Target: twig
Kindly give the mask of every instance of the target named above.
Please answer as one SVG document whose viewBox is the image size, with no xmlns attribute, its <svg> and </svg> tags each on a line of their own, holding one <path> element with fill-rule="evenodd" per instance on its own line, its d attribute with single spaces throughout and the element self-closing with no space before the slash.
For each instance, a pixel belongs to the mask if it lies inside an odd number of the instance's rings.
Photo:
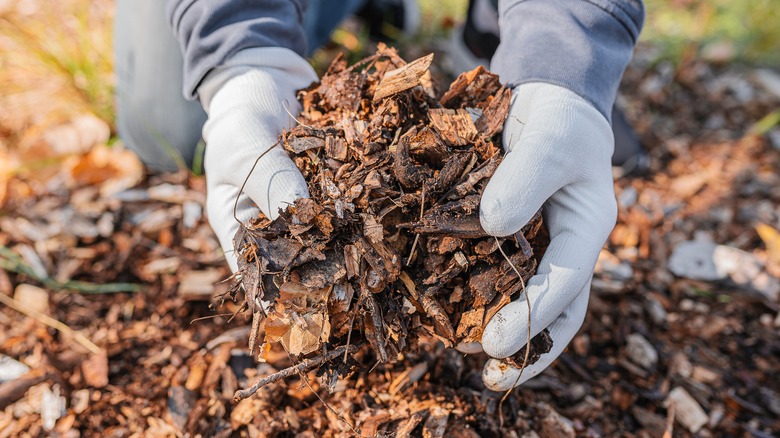
<svg viewBox="0 0 780 438">
<path fill-rule="evenodd" d="M 485 167 L 490 164 L 490 158 L 481 164 L 475 169 L 471 172 L 464 172 L 462 176 L 455 182 L 449 190 L 439 197 L 434 205 L 439 204 L 450 196 L 454 192 L 456 187 L 468 180 L 468 178 L 473 172 L 477 172 L 481 170 Z"/>
<path fill-rule="evenodd" d="M 671 403 L 668 410 L 667 414 L 666 425 L 664 433 L 662 436 L 664 438 L 673 438 L 673 430 L 676 405 L 675 403 Z"/>
<path fill-rule="evenodd" d="M 313 394 L 317 397 L 320 402 L 335 415 L 337 416 L 337 418 L 349 426 L 351 430 L 354 434 L 359 435 L 358 431 L 355 428 L 341 413 L 337 411 L 318 394 L 312 387 L 307 376 L 301 371 L 298 371 L 299 374 L 302 380 Z M 349 349 L 345 349 L 345 351 L 349 352 Z"/>
<path fill-rule="evenodd" d="M 252 166 L 249 172 L 243 182 L 236 197 L 233 209 L 233 217 L 239 224 L 242 228 L 244 225 L 237 217 L 237 206 L 242 193 L 251 175 L 254 171 L 257 165 L 262 158 L 275 147 L 280 143 L 277 141 L 268 148 L 257 157 Z"/>
<path fill-rule="evenodd" d="M 413 242 L 413 245 L 411 249 L 409 257 L 407 261 L 406 265 L 409 266 L 415 254 L 416 249 L 419 239 L 420 235 L 421 234 L 417 233 Z M 423 185 L 421 192 L 421 199 L 420 218 L 422 222 L 424 214 L 425 194 L 425 186 Z"/>
<path fill-rule="evenodd" d="M 252 314 L 252 321 L 250 333 L 249 338 L 249 352 L 250 356 L 254 356 L 255 351 L 258 337 L 261 329 L 260 324 L 262 317 L 263 317 L 261 311 L 254 311 Z"/>
<path fill-rule="evenodd" d="M 497 237 L 494 236 L 498 248 L 501 253 L 510 266 L 518 276 L 522 287 L 522 292 L 525 296 L 526 303 L 528 308 L 528 319 L 527 323 L 528 327 L 526 349 L 523 362 L 518 375 L 511 388 L 506 391 L 499 403 L 499 411 L 500 427 L 503 427 L 503 412 L 502 407 L 504 402 L 508 397 L 519 381 L 526 366 L 529 358 L 531 346 L 532 333 L 531 326 L 531 310 L 530 299 L 526 290 L 526 286 L 523 278 L 521 274 L 503 250 Z"/>
<path fill-rule="evenodd" d="M 40 283 L 49 289 L 58 290 L 71 290 L 88 294 L 135 292 L 140 290 L 141 286 L 137 284 L 125 283 L 115 283 L 99 284 L 81 281 L 76 281 L 72 280 L 61 282 L 53 278 L 39 274 L 31 266 L 27 265 L 21 257 L 9 248 L 0 245 L 0 269 L 24 275 Z"/>
<path fill-rule="evenodd" d="M 351 342 L 351 337 L 353 329 L 354 320 L 357 312 L 353 312 L 352 316 L 350 319 L 350 323 L 347 340 L 346 344 L 346 348 L 344 352 L 344 356 L 343 363 L 346 364 L 348 360 L 349 347 Z"/>
<path fill-rule="evenodd" d="M 258 379 L 251 387 L 246 389 L 237 391 L 234 395 L 234 402 L 238 402 L 251 396 L 257 392 L 263 386 L 273 383 L 297 373 L 307 372 L 346 353 L 350 354 L 356 352 L 360 346 L 359 344 L 354 344 L 348 348 L 345 346 L 339 347 L 327 353 L 305 360 L 298 364 L 284 369 L 271 375 Z"/>
<path fill-rule="evenodd" d="M 59 331 L 64 334 L 72 336 L 78 343 L 94 354 L 99 355 L 105 353 L 102 349 L 85 337 L 72 329 L 63 323 L 44 314 L 33 309 L 27 307 L 16 300 L 0 292 L 0 302 L 17 311 L 38 321 L 47 326 Z"/>
<path fill-rule="evenodd" d="M 196 322 L 202 321 L 205 320 L 212 319 L 225 316 L 231 316 L 234 314 L 232 313 L 224 313 L 220 314 L 210 315 L 207 316 L 195 318 L 190 321 L 190 325 Z"/>
<path fill-rule="evenodd" d="M 318 129 L 311 126 L 307 125 L 302 122 L 295 117 L 290 111 L 287 102 L 287 100 L 283 100 L 283 107 L 289 116 L 298 124 L 307 128 L 314 129 Z"/>
</svg>

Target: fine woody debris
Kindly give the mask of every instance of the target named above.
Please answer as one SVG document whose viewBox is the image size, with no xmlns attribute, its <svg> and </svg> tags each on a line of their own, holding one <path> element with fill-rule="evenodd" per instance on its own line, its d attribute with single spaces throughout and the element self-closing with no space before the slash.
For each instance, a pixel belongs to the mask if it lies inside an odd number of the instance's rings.
<svg viewBox="0 0 780 438">
<path fill-rule="evenodd" d="M 438 339 L 447 347 L 481 340 L 484 326 L 501 307 L 520 296 L 550 240 L 539 213 L 518 233 L 500 239 L 487 235 L 480 225 L 479 204 L 483 190 L 502 159 L 500 133 L 509 108 L 511 91 L 500 84 L 497 76 L 480 67 L 459 76 L 441 96 L 432 85 L 429 70 L 434 56 L 430 54 L 408 64 L 391 48 L 380 46 L 377 53 L 350 67 L 339 56 L 320 81 L 299 92 L 302 109 L 297 126 L 283 133 L 279 141 L 306 179 L 311 197 L 297 200 L 272 221 L 261 215 L 240 228 L 233 240 L 239 267 L 225 298 L 240 301 L 253 316 L 249 350 L 254 355 L 265 350 L 257 346 L 278 342 L 295 358 L 312 360 L 331 387 L 354 368 L 347 350 L 351 344 L 369 347 L 378 362 L 393 361 L 417 346 L 419 337 Z M 532 345 L 532 359 L 549 350 L 553 342 L 545 332 Z M 523 355 L 509 361 L 513 366 L 523 366 Z M 333 350 L 341 348 L 343 360 L 337 360 Z M 250 395 L 239 392 L 237 400 Z"/>
</svg>

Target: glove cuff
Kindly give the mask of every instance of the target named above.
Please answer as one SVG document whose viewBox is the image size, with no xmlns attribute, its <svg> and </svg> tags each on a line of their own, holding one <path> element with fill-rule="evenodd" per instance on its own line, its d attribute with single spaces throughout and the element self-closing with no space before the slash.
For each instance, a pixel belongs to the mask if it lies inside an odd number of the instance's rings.
<svg viewBox="0 0 780 438">
<path fill-rule="evenodd" d="M 299 55 L 290 49 L 279 47 L 262 47 L 241 50 L 218 67 L 209 72 L 198 87 L 197 93 L 204 109 L 209 113 L 213 97 L 232 80 L 253 70 L 260 70 L 268 74 L 279 86 L 283 84 L 282 94 L 294 101 L 296 90 L 304 88 L 317 80 L 317 75 L 309 63 Z M 258 81 L 262 79 L 254 79 Z"/>
</svg>

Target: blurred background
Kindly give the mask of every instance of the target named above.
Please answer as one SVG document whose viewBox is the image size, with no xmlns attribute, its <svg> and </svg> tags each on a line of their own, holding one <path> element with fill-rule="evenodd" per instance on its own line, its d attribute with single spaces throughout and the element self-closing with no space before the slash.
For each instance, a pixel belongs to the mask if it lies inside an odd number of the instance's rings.
<svg viewBox="0 0 780 438">
<path fill-rule="evenodd" d="M 172 174 L 150 175 L 116 135 L 112 52 L 113 2 L 109 0 L 0 0 L 0 359 L 0 437 L 52 433 L 68 436 L 111 434 L 181 435 L 185 429 L 195 431 L 189 410 L 177 415 L 179 385 L 193 393 L 190 405 L 206 406 L 235 430 L 251 430 L 252 415 L 244 422 L 231 417 L 230 391 L 185 384 L 196 369 L 209 369 L 242 356 L 230 348 L 245 345 L 246 320 L 229 318 L 233 308 L 210 309 L 209 298 L 225 289 L 219 281 L 230 275 L 203 214 L 204 184 L 199 165 Z M 584 327 L 558 365 L 520 390 L 532 404 L 550 408 L 579 434 L 658 436 L 665 430 L 672 436 L 775 436 L 780 433 L 780 358 L 780 282 L 780 4 L 775 0 L 646 0 L 647 19 L 636 54 L 624 77 L 618 101 L 651 158 L 646 174 L 616 179 L 619 221 L 599 259 L 589 314 Z M 400 36 L 395 44 L 407 60 L 442 48 L 451 31 L 464 19 L 468 0 L 420 0 L 423 27 L 415 36 Z M 333 34 L 333 41 L 310 58 L 321 73 L 337 53 L 344 52 L 352 63 L 374 50 L 366 26 L 352 19 Z M 257 370 L 245 368 L 235 381 L 242 386 Z M 307 428 L 288 418 L 287 428 Z M 234 337 L 209 343 L 228 332 Z M 310 393 L 300 403 L 314 403 Z"/>
<path fill-rule="evenodd" d="M 79 120 L 90 128 L 93 142 L 111 143 L 115 142 L 112 55 L 113 1 L 62 0 L 54 4 L 33 0 L 5 0 L 0 3 L 0 112 L 0 138 L 5 166 L 0 183 L 0 201 L 12 176 L 24 174 L 31 166 L 38 172 L 50 166 L 56 166 L 63 157 L 86 147 L 82 145 L 49 144 L 54 140 L 44 140 L 54 127 L 60 128 Z M 642 66 L 681 69 L 695 60 L 702 60 L 714 65 L 777 66 L 780 62 L 777 42 L 780 37 L 780 11 L 774 0 L 759 0 L 748 3 L 731 2 L 726 0 L 647 0 L 647 18 L 641 40 Z M 442 2 L 422 0 L 420 6 L 424 24 L 416 36 L 403 38 L 397 44 L 404 53 L 429 50 L 446 37 L 456 24 L 462 22 L 467 8 L 468 0 L 449 0 Z M 314 54 L 311 60 L 320 72 L 326 68 L 335 50 L 346 51 L 353 62 L 371 50 L 367 29 L 356 22 L 335 31 L 332 44 Z"/>
</svg>

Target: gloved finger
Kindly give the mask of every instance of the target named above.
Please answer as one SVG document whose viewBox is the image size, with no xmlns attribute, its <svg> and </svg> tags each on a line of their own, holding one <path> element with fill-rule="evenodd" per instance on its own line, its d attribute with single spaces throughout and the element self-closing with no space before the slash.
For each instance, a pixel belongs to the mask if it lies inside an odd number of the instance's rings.
<svg viewBox="0 0 780 438">
<path fill-rule="evenodd" d="M 585 181 L 605 175 L 611 175 L 610 164 L 614 140 L 607 120 L 589 103 L 574 93 L 563 88 L 542 83 L 526 83 L 515 88 L 508 118 L 504 128 L 503 142 L 506 155 L 486 187 L 480 207 L 480 218 L 482 226 L 490 235 L 506 236 L 514 233 L 524 226 L 549 197 L 563 187 L 576 181 Z"/>
<path fill-rule="evenodd" d="M 236 188 L 243 187 L 243 193 L 249 196 L 257 205 L 264 214 L 271 219 L 276 219 L 279 215 L 279 208 L 283 209 L 300 197 L 309 197 L 309 190 L 301 173 L 281 146 L 275 146 L 258 160 L 265 149 L 259 151 L 253 156 L 246 154 L 247 158 L 233 169 L 219 168 L 226 165 L 224 158 L 211 156 L 207 157 L 206 175 L 222 175 L 222 180 Z M 226 201 L 235 202 L 235 196 Z M 206 154 L 210 153 L 207 145 Z"/>
<path fill-rule="evenodd" d="M 523 383 L 539 374 L 551 364 L 561 353 L 571 341 L 580 328 L 585 318 L 590 292 L 590 281 L 585 288 L 580 292 L 572 303 L 547 327 L 553 342 L 552 348 L 549 352 L 542 355 L 538 361 L 522 370 L 522 375 L 520 369 L 502 363 L 495 359 L 490 359 L 483 368 L 483 381 L 488 388 L 495 391 L 505 391 Z M 527 332 L 521 334 L 527 341 Z"/>
<path fill-rule="evenodd" d="M 553 196 L 545 210 L 545 221 L 551 234 L 551 242 L 540 263 L 536 275 L 528 282 L 527 291 L 531 303 L 532 331 L 534 335 L 552 323 L 574 299 L 590 280 L 599 252 L 615 223 L 616 207 L 611 184 L 605 189 L 599 190 L 586 184 L 574 184 L 566 187 Z M 482 336 L 482 347 L 487 354 L 495 358 L 505 358 L 515 353 L 524 345 L 526 338 L 528 311 L 525 300 L 521 297 L 501 309 L 488 323 Z"/>
<path fill-rule="evenodd" d="M 544 202 L 564 186 L 572 182 L 579 172 L 577 158 L 564 154 L 547 154 L 558 143 L 562 143 L 561 134 L 546 132 L 530 132 L 526 130 L 522 136 L 506 155 L 485 188 L 480 204 L 480 221 L 483 228 L 489 235 L 502 236 L 510 235 L 521 229 L 541 207 Z"/>
<path fill-rule="evenodd" d="M 266 216 L 273 220 L 279 216 L 279 209 L 285 208 L 299 198 L 309 196 L 308 190 L 305 179 L 284 150 L 279 146 L 275 146 L 257 161 L 256 166 L 253 161 L 248 161 L 239 169 L 232 171 L 229 181 L 236 187 L 243 187 L 243 193 L 249 196 Z"/>
<path fill-rule="evenodd" d="M 272 219 L 277 218 L 279 208 L 283 208 L 299 197 L 308 196 L 306 182 L 295 165 L 280 145 L 276 144 L 282 129 L 295 123 L 286 110 L 275 82 L 268 78 L 268 74 L 258 71 L 250 71 L 229 81 L 212 99 L 210 117 L 204 127 L 204 137 L 207 141 L 204 161 L 206 173 L 219 182 L 224 182 L 240 188 L 254 201 L 265 215 Z M 297 102 L 292 101 L 289 110 L 294 113 L 299 110 Z M 250 93 L 255 98 L 245 99 L 242 93 Z M 262 80 L 262 84 L 255 83 Z"/>
<path fill-rule="evenodd" d="M 207 217 L 212 228 L 215 232 L 225 255 L 227 261 L 232 272 L 236 272 L 237 268 L 236 255 L 233 246 L 233 239 L 239 228 L 239 223 L 236 218 L 243 223 L 256 216 L 258 212 L 256 205 L 251 201 L 247 195 L 239 195 L 238 187 L 223 183 L 214 185 L 208 184 L 207 197 Z M 238 205 L 234 204 L 238 196 Z M 235 205 L 236 215 L 233 215 Z"/>
</svg>

